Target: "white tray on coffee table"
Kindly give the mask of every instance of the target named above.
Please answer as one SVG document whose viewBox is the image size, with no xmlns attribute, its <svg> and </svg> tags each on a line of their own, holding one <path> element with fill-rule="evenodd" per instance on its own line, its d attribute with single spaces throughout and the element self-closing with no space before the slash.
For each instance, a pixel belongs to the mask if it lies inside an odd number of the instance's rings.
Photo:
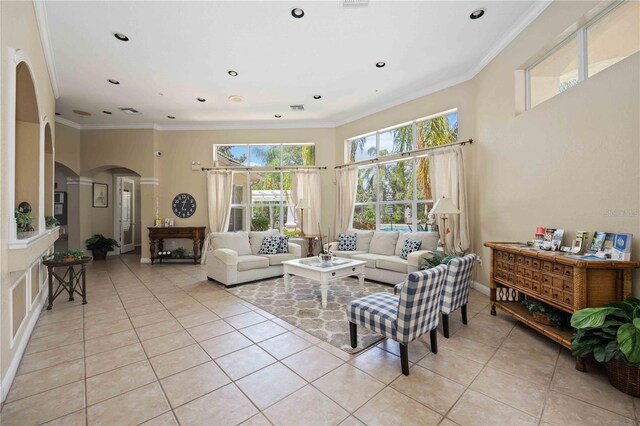
<svg viewBox="0 0 640 426">
<path fill-rule="evenodd" d="M 285 291 L 289 292 L 290 286 L 290 275 L 295 275 L 319 282 L 322 296 L 322 307 L 326 309 L 327 303 L 328 281 L 348 276 L 358 276 L 360 286 L 364 284 L 365 261 L 340 258 L 334 258 L 330 265 L 323 265 L 316 257 L 297 259 L 282 262 L 284 270 Z"/>
</svg>

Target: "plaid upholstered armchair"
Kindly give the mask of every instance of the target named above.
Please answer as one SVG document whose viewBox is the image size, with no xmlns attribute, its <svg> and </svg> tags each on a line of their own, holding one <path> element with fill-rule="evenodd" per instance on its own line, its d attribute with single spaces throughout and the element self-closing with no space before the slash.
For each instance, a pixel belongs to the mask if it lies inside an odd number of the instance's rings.
<svg viewBox="0 0 640 426">
<path fill-rule="evenodd" d="M 473 268 L 476 258 L 476 254 L 469 254 L 462 257 L 452 259 L 447 266 L 447 273 L 442 291 L 441 306 L 443 333 L 445 338 L 449 338 L 449 326 L 448 317 L 451 312 L 461 308 L 462 321 L 466 326 L 467 322 L 467 306 L 472 275 Z"/>
<path fill-rule="evenodd" d="M 357 345 L 357 326 L 359 325 L 396 341 L 400 344 L 402 374 L 409 375 L 408 351 L 408 344 L 424 334 L 430 331 L 431 349 L 433 353 L 437 353 L 437 327 L 439 323 L 440 301 L 442 289 L 447 268 L 444 264 L 434 268 L 410 273 L 406 283 L 400 288 L 397 295 L 384 292 L 374 294 L 352 301 L 347 307 L 347 314 L 350 324 L 351 345 L 354 349 Z"/>
</svg>

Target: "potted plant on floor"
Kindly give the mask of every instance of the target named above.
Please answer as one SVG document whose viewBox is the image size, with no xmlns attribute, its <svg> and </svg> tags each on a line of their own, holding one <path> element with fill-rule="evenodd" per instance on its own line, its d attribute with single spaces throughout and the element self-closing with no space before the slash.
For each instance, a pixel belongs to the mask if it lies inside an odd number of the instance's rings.
<svg viewBox="0 0 640 426">
<path fill-rule="evenodd" d="M 92 251 L 92 253 L 94 260 L 102 260 L 106 259 L 107 254 L 109 251 L 113 251 L 115 247 L 121 247 L 116 240 L 106 237 L 101 234 L 95 234 L 90 238 L 86 240 L 86 245 L 87 249 Z"/>
<path fill-rule="evenodd" d="M 572 354 L 577 357 L 582 357 L 592 354 L 596 361 L 605 363 L 606 368 L 610 383 L 619 390 L 635 397 L 640 397 L 640 300 L 629 296 L 625 301 L 611 303 L 599 308 L 585 308 L 574 313 L 571 319 L 571 325 L 575 329 L 572 339 Z"/>
</svg>

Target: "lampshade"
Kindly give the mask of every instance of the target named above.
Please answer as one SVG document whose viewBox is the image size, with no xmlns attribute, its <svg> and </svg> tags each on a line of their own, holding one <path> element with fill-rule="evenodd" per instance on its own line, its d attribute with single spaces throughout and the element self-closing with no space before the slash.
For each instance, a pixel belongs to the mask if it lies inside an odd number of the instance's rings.
<svg viewBox="0 0 640 426">
<path fill-rule="evenodd" d="M 449 198 L 443 197 L 438 199 L 429 213 L 438 214 L 460 214 L 461 212 L 453 203 Z"/>
<path fill-rule="evenodd" d="M 309 207 L 309 205 L 306 199 L 300 199 L 297 205 L 296 204 L 296 209 L 308 209 Z"/>
</svg>

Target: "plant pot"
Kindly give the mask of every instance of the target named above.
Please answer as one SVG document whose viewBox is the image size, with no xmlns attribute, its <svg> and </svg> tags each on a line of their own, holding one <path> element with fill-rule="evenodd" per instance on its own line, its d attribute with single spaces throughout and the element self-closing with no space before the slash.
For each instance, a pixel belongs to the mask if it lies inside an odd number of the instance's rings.
<svg viewBox="0 0 640 426">
<path fill-rule="evenodd" d="M 77 259 L 73 256 L 67 256 L 62 259 L 62 262 L 66 263 L 75 262 Z"/>
<path fill-rule="evenodd" d="M 107 255 L 107 252 L 105 251 L 92 251 L 92 253 L 94 260 L 105 260 Z"/>
<path fill-rule="evenodd" d="M 605 363 L 605 364 L 609 380 L 612 385 L 619 390 L 629 395 L 636 397 L 640 397 L 640 365 L 632 365 L 616 359 L 613 359 Z"/>
<path fill-rule="evenodd" d="M 538 312 L 534 312 L 532 313 L 534 321 L 546 325 L 553 325 L 553 324 L 550 320 L 547 314 L 545 314 Z"/>
</svg>

